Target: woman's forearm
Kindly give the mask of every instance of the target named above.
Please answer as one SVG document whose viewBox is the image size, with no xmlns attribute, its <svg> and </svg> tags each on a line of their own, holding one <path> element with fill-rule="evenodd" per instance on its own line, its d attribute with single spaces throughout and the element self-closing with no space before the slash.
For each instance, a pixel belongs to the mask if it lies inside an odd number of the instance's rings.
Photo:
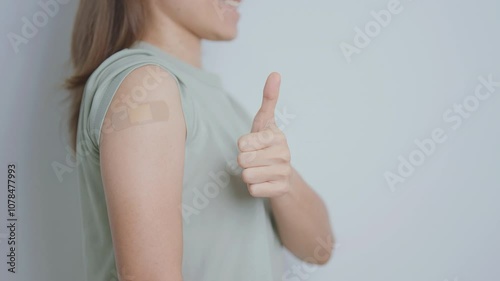
<svg viewBox="0 0 500 281">
<path fill-rule="evenodd" d="M 328 212 L 322 200 L 310 187 L 302 178 L 297 171 L 293 169 L 290 181 L 291 191 L 282 196 L 270 198 L 271 208 L 277 224 L 279 234 L 285 247 L 298 257 L 308 262 L 319 264 L 324 264 L 329 260 L 334 246 L 334 239 L 329 219 Z"/>
</svg>

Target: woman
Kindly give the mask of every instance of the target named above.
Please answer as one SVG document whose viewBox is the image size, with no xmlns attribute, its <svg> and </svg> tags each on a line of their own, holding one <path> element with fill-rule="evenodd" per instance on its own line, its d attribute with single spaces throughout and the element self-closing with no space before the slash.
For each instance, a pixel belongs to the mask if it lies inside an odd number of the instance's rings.
<svg viewBox="0 0 500 281">
<path fill-rule="evenodd" d="M 292 167 L 286 138 L 274 123 L 274 110 L 278 98 L 280 78 L 278 73 L 271 74 L 265 85 L 262 105 L 254 119 L 222 88 L 219 76 L 201 69 L 201 40 L 230 40 L 236 37 L 239 1 L 197 0 L 89 0 L 81 1 L 74 26 L 72 42 L 72 61 L 76 72 L 67 80 L 73 98 L 72 137 L 77 155 L 84 229 L 84 249 L 87 279 L 92 281 L 131 280 L 163 281 L 168 280 L 239 280 L 282 280 L 283 275 L 282 245 L 298 257 L 312 263 L 324 264 L 331 255 L 333 240 L 327 212 L 323 202 Z"/>
</svg>

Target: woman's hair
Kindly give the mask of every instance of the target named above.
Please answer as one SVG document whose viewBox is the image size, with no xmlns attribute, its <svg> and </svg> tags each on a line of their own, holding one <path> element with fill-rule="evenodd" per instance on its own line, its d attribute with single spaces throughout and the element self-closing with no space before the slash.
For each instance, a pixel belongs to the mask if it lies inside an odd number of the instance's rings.
<svg viewBox="0 0 500 281">
<path fill-rule="evenodd" d="M 76 152 L 76 141 L 78 120 L 80 107 L 82 100 L 84 87 L 90 76 L 102 62 L 115 53 L 130 46 L 142 37 L 144 29 L 144 22 L 146 18 L 146 8 L 143 0 L 81 0 L 79 5 L 74 24 L 71 43 L 71 62 L 75 72 L 65 82 L 65 86 L 70 92 L 70 117 L 69 124 L 70 142 L 72 147 Z"/>
</svg>

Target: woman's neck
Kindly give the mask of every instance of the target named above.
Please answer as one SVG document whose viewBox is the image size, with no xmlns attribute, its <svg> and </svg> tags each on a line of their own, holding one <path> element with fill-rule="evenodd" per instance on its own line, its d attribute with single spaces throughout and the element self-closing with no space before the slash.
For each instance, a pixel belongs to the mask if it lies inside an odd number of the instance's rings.
<svg viewBox="0 0 500 281">
<path fill-rule="evenodd" d="M 198 68 L 201 68 L 201 39 L 191 32 L 168 17 L 155 15 L 151 19 L 148 23 L 142 40 L 156 46 L 161 49 L 179 59 Z"/>
</svg>

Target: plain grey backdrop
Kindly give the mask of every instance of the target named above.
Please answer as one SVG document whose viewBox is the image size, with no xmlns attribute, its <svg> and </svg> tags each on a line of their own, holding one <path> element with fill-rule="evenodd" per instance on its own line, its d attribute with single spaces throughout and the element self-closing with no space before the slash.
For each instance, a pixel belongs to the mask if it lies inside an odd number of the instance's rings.
<svg viewBox="0 0 500 281">
<path fill-rule="evenodd" d="M 288 272 L 283 280 L 382 281 L 499 281 L 500 274 L 500 87 L 496 81 L 500 81 L 500 0 L 460 1 L 403 0 L 317 1 L 243 1 L 239 37 L 234 42 L 205 44 L 203 56 L 206 68 L 220 74 L 228 90 L 251 112 L 256 112 L 261 102 L 263 85 L 268 74 L 275 70 L 282 74 L 281 94 L 278 109 L 282 127 L 288 138 L 292 153 L 292 163 L 327 203 L 338 243 L 332 260 L 324 267 L 310 267 L 287 254 Z M 77 0 L 60 1 L 59 10 L 49 16 L 37 1 L 2 1 L 0 39 L 2 108 L 1 115 L 1 175 L 0 228 L 1 280 L 44 281 L 83 281 L 80 210 L 74 163 L 67 150 L 65 126 L 66 110 L 62 98 L 66 95 L 60 86 L 63 78 L 69 75 L 69 41 Z M 7 272 L 7 164 L 17 163 L 17 271 L 15 275 Z M 66 167 L 64 174 L 56 173 L 54 167 Z"/>
</svg>

